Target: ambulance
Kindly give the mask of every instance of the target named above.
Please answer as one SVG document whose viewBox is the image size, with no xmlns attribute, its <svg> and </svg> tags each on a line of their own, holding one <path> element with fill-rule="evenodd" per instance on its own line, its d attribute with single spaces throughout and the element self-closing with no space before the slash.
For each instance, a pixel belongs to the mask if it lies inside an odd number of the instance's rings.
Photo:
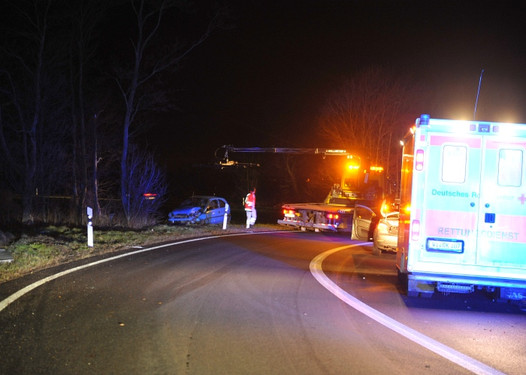
<svg viewBox="0 0 526 375">
<path fill-rule="evenodd" d="M 482 289 L 495 293 L 498 299 L 526 302 L 526 124 L 434 119 L 422 114 L 403 141 L 403 151 L 401 175 L 400 216 L 396 264 L 400 275 L 406 282 L 409 296 L 431 296 L 434 292 L 453 293 L 468 293 Z"/>
</svg>

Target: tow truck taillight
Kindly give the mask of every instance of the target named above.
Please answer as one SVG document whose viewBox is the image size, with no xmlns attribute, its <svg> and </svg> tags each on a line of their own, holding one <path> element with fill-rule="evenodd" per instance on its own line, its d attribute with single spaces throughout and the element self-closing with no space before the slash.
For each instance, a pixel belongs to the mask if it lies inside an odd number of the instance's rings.
<svg viewBox="0 0 526 375">
<path fill-rule="evenodd" d="M 285 217 L 294 217 L 295 215 L 295 211 L 291 209 L 283 209 L 283 213 Z"/>
<path fill-rule="evenodd" d="M 339 219 L 339 215 L 338 214 L 334 214 L 330 213 L 328 215 L 327 213 L 327 218 L 330 219 L 338 220 Z"/>
</svg>

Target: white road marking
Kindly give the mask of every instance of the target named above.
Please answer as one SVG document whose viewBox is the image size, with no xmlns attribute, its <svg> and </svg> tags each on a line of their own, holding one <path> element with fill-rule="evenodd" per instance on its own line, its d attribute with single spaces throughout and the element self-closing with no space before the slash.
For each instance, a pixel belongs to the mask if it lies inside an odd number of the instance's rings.
<svg viewBox="0 0 526 375">
<path fill-rule="evenodd" d="M 455 363 L 477 374 L 504 374 L 497 370 L 484 364 L 416 331 L 402 324 L 367 305 L 349 294 L 332 282 L 324 273 L 322 269 L 322 263 L 328 256 L 339 251 L 353 247 L 364 245 L 366 243 L 360 243 L 356 244 L 344 246 L 332 249 L 320 254 L 311 261 L 310 266 L 310 271 L 317 281 L 342 301 L 390 329 Z M 230 236 L 235 236 L 272 233 L 270 232 L 256 232 L 252 233 L 240 233 L 225 235 L 191 239 L 156 246 L 122 254 L 76 267 L 49 276 L 31 284 L 21 289 L 0 302 L 0 313 L 9 305 L 36 288 L 48 282 L 77 271 L 121 258 L 166 247 L 204 240 Z"/>
<path fill-rule="evenodd" d="M 339 287 L 326 276 L 322 269 L 322 262 L 329 256 L 337 252 L 354 247 L 363 245 L 367 243 L 358 243 L 358 244 L 343 246 L 326 251 L 320 254 L 313 259 L 310 264 L 310 270 L 312 274 L 318 282 L 345 303 L 355 309 L 388 328 L 398 333 L 412 341 L 461 366 L 476 374 L 503 374 L 503 373 L 479 361 L 461 353 L 413 329 L 408 327 L 373 308 L 349 294 Z"/>
<path fill-rule="evenodd" d="M 36 288 L 46 283 L 71 273 L 90 267 L 115 260 L 121 258 L 166 247 L 198 241 L 223 237 L 236 236 L 260 234 L 272 233 L 276 231 L 263 231 L 261 232 L 253 232 L 247 233 L 247 232 L 197 238 L 184 240 L 172 243 L 165 244 L 143 249 L 130 252 L 104 259 L 72 268 L 44 278 L 23 288 L 1 301 L 0 302 L 0 312 L 4 310 L 7 306 L 31 291 Z"/>
</svg>

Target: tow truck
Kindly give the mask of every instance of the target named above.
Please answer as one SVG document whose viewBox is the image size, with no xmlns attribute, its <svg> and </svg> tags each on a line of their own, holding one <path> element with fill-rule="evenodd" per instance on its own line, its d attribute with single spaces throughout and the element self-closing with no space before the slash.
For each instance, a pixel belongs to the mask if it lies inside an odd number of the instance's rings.
<svg viewBox="0 0 526 375">
<path fill-rule="evenodd" d="M 283 218 L 278 220 L 277 224 L 296 228 L 303 231 L 309 230 L 314 231 L 351 232 L 353 219 L 354 207 L 357 202 L 376 207 L 376 201 L 380 200 L 383 168 L 375 166 L 370 167 L 358 156 L 342 149 L 312 148 L 275 148 L 253 147 L 235 147 L 228 144 L 219 148 L 223 159 L 219 163 L 220 167 L 239 166 L 245 167 L 258 165 L 237 162 L 230 159 L 231 153 L 274 153 L 299 155 L 342 156 L 346 158 L 347 163 L 340 182 L 333 185 L 323 202 L 309 203 L 286 203 L 282 205 Z"/>
<path fill-rule="evenodd" d="M 383 170 L 378 167 L 364 167 L 359 159 L 354 156 L 349 159 L 341 179 L 340 183 L 334 185 L 322 203 L 289 203 L 282 206 L 284 217 L 278 220 L 278 224 L 295 227 L 303 231 L 310 230 L 317 231 L 352 232 L 354 214 L 356 205 L 365 205 L 376 208 L 381 200 L 382 191 L 379 185 L 379 179 L 382 175 Z M 372 233 L 367 239 L 372 239 Z"/>
</svg>

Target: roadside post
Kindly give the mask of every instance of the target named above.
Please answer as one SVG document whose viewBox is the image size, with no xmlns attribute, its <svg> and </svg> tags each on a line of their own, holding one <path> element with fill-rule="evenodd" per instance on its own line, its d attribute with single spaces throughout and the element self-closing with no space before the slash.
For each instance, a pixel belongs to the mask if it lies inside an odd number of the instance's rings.
<svg viewBox="0 0 526 375">
<path fill-rule="evenodd" d="M 87 209 L 87 219 L 88 217 L 87 226 L 87 244 L 89 247 L 93 247 L 93 227 L 92 222 L 93 212 L 92 208 L 88 206 Z"/>
<path fill-rule="evenodd" d="M 222 229 L 225 230 L 227 229 L 228 215 L 229 210 L 229 206 L 227 202 L 225 206 L 225 211 L 223 221 L 223 225 Z"/>
</svg>

